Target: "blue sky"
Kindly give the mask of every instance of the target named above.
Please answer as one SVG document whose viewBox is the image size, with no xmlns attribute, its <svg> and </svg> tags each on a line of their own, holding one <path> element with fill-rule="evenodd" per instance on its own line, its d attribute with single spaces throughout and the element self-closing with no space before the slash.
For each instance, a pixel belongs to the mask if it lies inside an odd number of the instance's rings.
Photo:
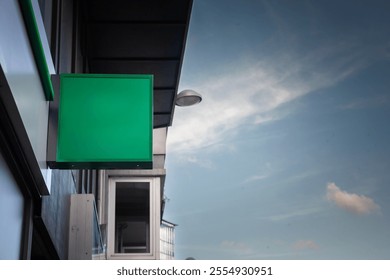
<svg viewBox="0 0 390 280">
<path fill-rule="evenodd" d="M 169 199 L 164 218 L 179 225 L 176 229 L 176 259 L 191 257 L 198 259 L 390 259 L 390 78 L 390 1 L 328 1 L 194 0 L 193 8 L 179 90 L 190 88 L 203 94 L 203 102 L 196 106 L 176 109 L 173 125 L 168 132 L 166 195 Z"/>
</svg>

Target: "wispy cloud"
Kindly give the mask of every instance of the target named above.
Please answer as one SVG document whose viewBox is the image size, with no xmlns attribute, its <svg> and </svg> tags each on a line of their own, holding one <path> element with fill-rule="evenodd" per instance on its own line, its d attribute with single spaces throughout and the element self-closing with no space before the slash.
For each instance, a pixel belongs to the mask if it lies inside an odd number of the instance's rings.
<svg viewBox="0 0 390 280">
<path fill-rule="evenodd" d="M 294 242 L 292 246 L 295 250 L 316 250 L 320 248 L 320 247 L 315 241 L 311 240 L 299 240 L 295 242 Z"/>
<path fill-rule="evenodd" d="M 243 242 L 239 242 L 230 240 L 225 240 L 221 242 L 220 247 L 225 250 L 231 251 L 235 254 L 242 255 L 252 254 L 253 252 L 252 248 L 247 244 Z"/>
<path fill-rule="evenodd" d="M 389 105 L 388 104 L 390 100 L 390 99 L 388 95 L 377 95 L 379 96 L 375 96 L 368 98 L 361 98 L 354 100 L 351 102 L 347 104 L 341 106 L 341 109 L 359 109 L 372 108 Z"/>
<path fill-rule="evenodd" d="M 261 217 L 258 219 L 267 220 L 268 220 L 272 222 L 277 222 L 286 220 L 294 218 L 302 217 L 315 214 L 321 212 L 323 209 L 319 207 L 310 207 L 306 208 L 293 210 L 283 213 L 267 216 Z"/>
<path fill-rule="evenodd" d="M 281 114 L 280 110 L 281 106 L 303 96 L 323 88 L 331 86 L 351 75 L 367 64 L 367 60 L 357 54 L 361 51 L 351 52 L 349 46 L 345 44 L 337 47 L 328 46 L 306 54 L 291 54 L 287 51 L 279 56 L 275 54 L 271 56 L 253 63 L 237 63 L 232 66 L 226 66 L 223 72 L 193 88 L 203 94 L 204 99 L 202 103 L 192 108 L 176 108 L 173 126 L 168 133 L 168 145 L 169 153 L 175 153 L 182 156 L 196 153 L 201 149 L 216 150 L 227 149 L 220 143 L 226 143 L 228 138 L 238 133 L 238 128 L 244 124 L 260 125 L 286 117 L 286 113 Z"/>
<path fill-rule="evenodd" d="M 188 154 L 190 155 L 185 155 L 178 160 L 181 160 L 185 162 L 188 162 L 196 164 L 204 168 L 211 169 L 212 169 L 215 167 L 212 161 L 211 161 L 207 159 L 200 159 L 200 158 L 193 154 Z"/>
<path fill-rule="evenodd" d="M 268 178 L 268 176 L 266 175 L 255 175 L 253 176 L 252 176 L 246 179 L 241 183 L 244 184 L 245 184 L 253 182 L 262 180 Z"/>
<path fill-rule="evenodd" d="M 365 214 L 378 213 L 381 207 L 375 203 L 372 199 L 366 196 L 347 192 L 342 190 L 334 183 L 328 183 L 327 188 L 327 199 L 335 204 L 339 207 L 348 211 L 355 214 L 361 215 Z"/>
</svg>

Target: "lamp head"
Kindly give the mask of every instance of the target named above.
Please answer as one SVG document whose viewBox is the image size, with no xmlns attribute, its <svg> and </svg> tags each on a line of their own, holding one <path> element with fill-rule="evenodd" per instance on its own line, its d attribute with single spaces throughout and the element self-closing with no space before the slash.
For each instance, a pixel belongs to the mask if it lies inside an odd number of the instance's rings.
<svg viewBox="0 0 390 280">
<path fill-rule="evenodd" d="M 188 89 L 180 92 L 176 97 L 176 99 L 175 104 L 178 106 L 191 106 L 200 103 L 202 100 L 202 96 L 198 93 L 192 90 Z"/>
</svg>

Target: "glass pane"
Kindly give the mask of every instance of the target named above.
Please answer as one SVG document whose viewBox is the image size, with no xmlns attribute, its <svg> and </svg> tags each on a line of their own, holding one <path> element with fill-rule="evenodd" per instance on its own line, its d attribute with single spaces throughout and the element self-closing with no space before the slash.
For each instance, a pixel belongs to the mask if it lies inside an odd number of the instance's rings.
<svg viewBox="0 0 390 280">
<path fill-rule="evenodd" d="M 116 203 L 115 210 L 115 253 L 150 253 L 150 209 L 150 187 L 148 182 L 116 182 L 116 195 L 115 199 Z"/>
<path fill-rule="evenodd" d="M 94 255 L 98 255 L 103 253 L 104 252 L 104 248 L 103 244 L 102 237 L 100 229 L 98 220 L 98 216 L 95 202 L 93 205 L 94 210 L 93 223 L 93 241 L 92 254 Z"/>
<path fill-rule="evenodd" d="M 20 257 L 23 224 L 24 204 L 24 198 L 13 176 L 0 151 L 0 229 L 1 233 L 0 244 L 0 259 L 19 259 Z"/>
</svg>

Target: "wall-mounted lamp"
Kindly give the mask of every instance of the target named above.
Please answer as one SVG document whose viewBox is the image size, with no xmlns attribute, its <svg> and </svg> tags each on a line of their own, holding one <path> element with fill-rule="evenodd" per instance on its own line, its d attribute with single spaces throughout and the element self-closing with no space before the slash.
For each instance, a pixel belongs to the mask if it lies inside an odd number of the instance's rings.
<svg viewBox="0 0 390 280">
<path fill-rule="evenodd" d="M 202 100 L 202 95 L 192 90 L 186 89 L 188 90 L 184 90 L 179 93 L 176 98 L 176 102 L 175 102 L 177 106 L 191 106 L 200 103 Z"/>
</svg>

